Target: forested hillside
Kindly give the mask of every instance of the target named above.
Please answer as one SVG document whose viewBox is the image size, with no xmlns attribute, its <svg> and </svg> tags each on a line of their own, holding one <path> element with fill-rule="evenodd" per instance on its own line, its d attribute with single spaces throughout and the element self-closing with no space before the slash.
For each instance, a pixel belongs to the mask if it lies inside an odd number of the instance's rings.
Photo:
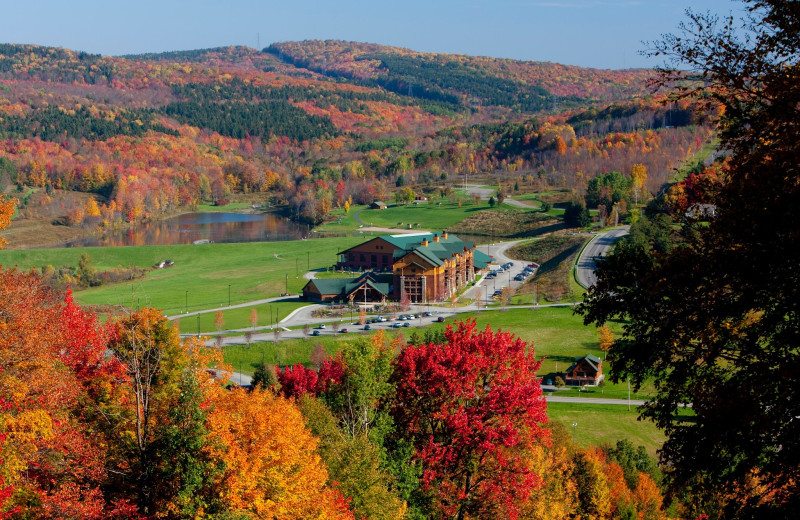
<svg viewBox="0 0 800 520">
<path fill-rule="evenodd" d="M 635 164 L 646 167 L 646 191 L 653 193 L 711 137 L 702 113 L 689 106 L 663 106 L 646 88 L 647 70 L 606 71 L 539 63 L 450 55 L 436 55 L 368 44 L 316 41 L 274 44 L 263 51 L 237 47 L 108 58 L 64 49 L 22 45 L 0 45 L 0 189 L 21 199 L 20 218 L 64 218 L 71 226 L 110 227 L 164 216 L 201 203 L 225 201 L 240 194 L 258 194 L 258 199 L 286 209 L 287 215 L 315 224 L 326 219 L 333 207 L 390 198 L 399 185 L 429 194 L 466 176 L 538 189 L 567 189 L 582 197 L 591 179 L 615 171 L 629 177 Z M 81 198 L 62 196 L 68 190 L 93 194 L 96 200 L 88 208 Z M 46 194 L 29 205 L 28 194 L 41 190 Z"/>
</svg>

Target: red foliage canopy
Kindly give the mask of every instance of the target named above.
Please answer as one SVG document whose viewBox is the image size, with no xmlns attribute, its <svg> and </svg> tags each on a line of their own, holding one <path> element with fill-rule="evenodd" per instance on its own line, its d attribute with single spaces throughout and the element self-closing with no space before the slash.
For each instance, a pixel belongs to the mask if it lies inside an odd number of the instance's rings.
<svg viewBox="0 0 800 520">
<path fill-rule="evenodd" d="M 517 518 L 519 505 L 541 484 L 541 479 L 527 463 L 526 448 L 535 443 L 549 443 L 548 431 L 540 425 L 547 421 L 546 406 L 536 373 L 540 366 L 528 344 L 509 333 L 494 332 L 488 327 L 482 332 L 476 332 L 474 320 L 447 328 L 444 344 L 427 344 L 406 347 L 396 359 L 393 380 L 396 386 L 396 397 L 392 411 L 398 430 L 406 432 L 413 439 L 417 457 L 423 465 L 423 485 L 436 496 L 438 506 L 446 516 L 496 517 Z"/>
</svg>

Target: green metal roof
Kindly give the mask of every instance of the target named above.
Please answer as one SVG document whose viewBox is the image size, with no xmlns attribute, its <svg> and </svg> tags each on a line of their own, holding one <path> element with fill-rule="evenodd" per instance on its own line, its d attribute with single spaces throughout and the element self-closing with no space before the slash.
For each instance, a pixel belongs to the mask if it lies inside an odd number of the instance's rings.
<svg viewBox="0 0 800 520">
<path fill-rule="evenodd" d="M 473 253 L 473 264 L 475 268 L 482 269 L 486 268 L 493 260 L 493 258 L 477 249 Z"/>
<path fill-rule="evenodd" d="M 321 294 L 340 294 L 349 282 L 356 280 L 355 278 L 339 278 L 337 279 L 313 279 L 309 281 L 307 285 L 312 283 Z"/>
</svg>

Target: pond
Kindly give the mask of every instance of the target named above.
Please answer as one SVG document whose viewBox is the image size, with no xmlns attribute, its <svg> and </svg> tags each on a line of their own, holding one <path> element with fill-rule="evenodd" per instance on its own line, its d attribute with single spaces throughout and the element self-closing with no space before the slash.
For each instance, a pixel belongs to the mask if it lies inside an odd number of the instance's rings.
<svg viewBox="0 0 800 520">
<path fill-rule="evenodd" d="M 189 213 L 165 220 L 145 223 L 132 228 L 95 237 L 88 237 L 69 242 L 66 247 L 165 245 L 201 243 L 206 242 L 216 243 L 277 241 L 301 239 L 309 235 L 309 227 L 273 214 L 215 213 Z"/>
</svg>

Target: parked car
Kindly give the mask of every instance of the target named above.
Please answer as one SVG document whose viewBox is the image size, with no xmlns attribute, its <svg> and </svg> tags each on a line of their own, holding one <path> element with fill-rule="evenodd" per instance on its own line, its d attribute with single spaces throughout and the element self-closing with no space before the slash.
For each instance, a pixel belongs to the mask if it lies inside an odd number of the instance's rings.
<svg viewBox="0 0 800 520">
<path fill-rule="evenodd" d="M 323 323 L 318 326 L 319 329 L 325 329 L 326 327 L 327 326 Z"/>
<path fill-rule="evenodd" d="M 410 325 L 410 323 L 408 322 L 406 322 L 401 325 L 404 327 L 409 327 Z"/>
<path fill-rule="evenodd" d="M 312 331 L 311 335 L 314 336 L 319 336 L 320 334 L 320 330 L 316 330 L 316 329 Z"/>
<path fill-rule="evenodd" d="M 522 274 L 517 274 L 514 278 L 515 281 L 521 281 L 525 279 L 525 276 Z"/>
<path fill-rule="evenodd" d="M 378 322 L 386 322 L 387 320 L 388 319 L 382 316 L 380 316 L 377 318 Z"/>
<path fill-rule="evenodd" d="M 347 328 L 343 328 L 338 332 L 343 333 L 347 333 L 348 331 L 348 329 Z"/>
<path fill-rule="evenodd" d="M 396 322 L 391 325 L 394 328 L 400 328 L 404 325 L 403 324 L 399 322 Z"/>
<path fill-rule="evenodd" d="M 430 317 L 431 316 L 431 312 L 427 311 L 426 311 L 422 313 L 422 316 L 426 317 Z"/>
<path fill-rule="evenodd" d="M 439 322 L 445 322 L 445 318 L 442 316 L 440 316 L 434 321 Z"/>
<path fill-rule="evenodd" d="M 371 330 L 371 325 L 369 324 L 365 324 L 363 328 L 363 330 Z"/>
</svg>

